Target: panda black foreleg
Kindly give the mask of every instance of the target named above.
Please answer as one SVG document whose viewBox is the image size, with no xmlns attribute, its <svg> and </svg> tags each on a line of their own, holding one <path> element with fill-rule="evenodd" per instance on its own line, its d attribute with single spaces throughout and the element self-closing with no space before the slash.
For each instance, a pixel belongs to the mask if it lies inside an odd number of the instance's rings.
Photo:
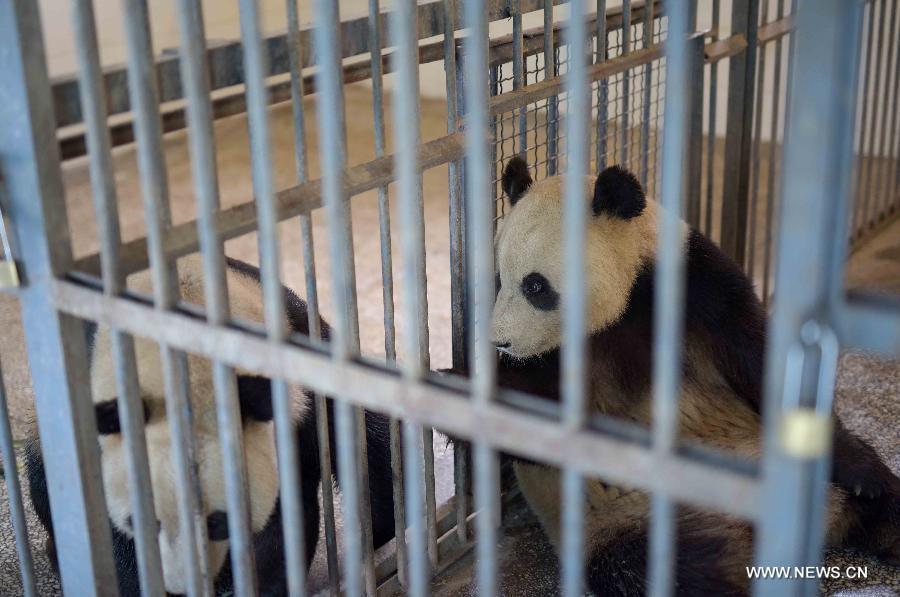
<svg viewBox="0 0 900 597">
<path fill-rule="evenodd" d="M 394 537 L 394 510 L 392 472 L 390 454 L 389 418 L 379 413 L 366 411 L 365 418 L 367 434 L 366 441 L 368 460 L 368 472 L 373 535 L 373 545 L 376 549 Z M 338 471 L 335 414 L 333 400 L 326 400 L 329 426 L 329 440 L 332 456 L 332 473 L 339 479 Z"/>
<path fill-rule="evenodd" d="M 393 474 L 391 464 L 390 441 L 390 427 L 389 418 L 379 413 L 366 412 L 367 452 L 373 536 L 373 545 L 376 550 L 395 536 L 395 525 L 393 491 Z"/>
</svg>

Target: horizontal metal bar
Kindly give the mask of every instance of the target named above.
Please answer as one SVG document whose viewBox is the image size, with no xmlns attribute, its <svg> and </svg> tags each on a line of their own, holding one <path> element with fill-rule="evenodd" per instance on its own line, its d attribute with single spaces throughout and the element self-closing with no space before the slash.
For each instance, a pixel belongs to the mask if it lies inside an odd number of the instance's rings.
<svg viewBox="0 0 900 597">
<path fill-rule="evenodd" d="M 393 154 L 345 169 L 343 177 L 344 191 L 348 197 L 392 183 L 395 178 L 394 164 L 395 158 Z M 322 205 L 322 179 L 317 179 L 276 192 L 277 213 L 279 221 L 310 212 Z M 216 230 L 223 241 L 255 231 L 257 226 L 257 208 L 254 200 L 218 212 L 215 224 Z M 418 167 L 424 170 L 460 159 L 463 155 L 464 133 L 454 133 L 419 145 Z M 164 249 L 168 258 L 182 257 L 196 251 L 199 247 L 196 219 L 170 227 L 164 242 Z M 146 238 L 139 238 L 123 244 L 120 251 L 121 270 L 125 275 L 146 269 L 148 265 Z M 73 270 L 95 275 L 100 271 L 100 254 L 92 254 L 76 261 Z"/>
<path fill-rule="evenodd" d="M 759 26 L 757 37 L 760 45 L 765 44 L 780 39 L 794 31 L 796 27 L 796 22 L 793 15 L 789 15 L 776 21 Z"/>
<path fill-rule="evenodd" d="M 721 60 L 735 56 L 746 50 L 747 46 L 747 42 L 746 38 L 743 34 L 739 33 L 725 39 L 714 41 L 706 45 L 704 51 L 705 62 L 709 64 L 714 64 Z"/>
<path fill-rule="evenodd" d="M 210 82 L 212 91 L 244 83 L 244 69 L 242 63 L 242 45 L 239 39 L 209 44 L 206 59 L 210 67 Z M 81 104 L 78 100 L 78 81 L 76 75 L 65 75 L 52 81 L 54 106 L 58 128 L 82 122 Z M 160 94 L 160 102 L 182 99 L 183 95 L 178 63 L 178 48 L 172 48 L 156 58 L 154 66 Z M 370 52 L 368 15 L 340 22 L 340 58 L 346 58 L 366 54 Z M 104 69 L 103 84 L 106 94 L 109 114 L 127 113 L 131 108 L 126 86 L 126 68 L 124 64 L 115 64 Z M 417 5 L 418 40 L 444 34 L 443 0 L 423 0 Z M 280 32 L 262 41 L 265 54 L 271 57 L 265 73 L 267 77 L 289 72 L 288 37 L 287 32 Z M 317 63 L 312 41 L 314 24 L 305 24 L 299 28 L 299 50 L 308 66 Z M 487 16 L 490 21 L 508 18 L 508 0 L 487 0 Z M 523 12 L 533 11 L 543 7 L 543 0 L 523 0 Z M 379 16 L 383 27 L 387 25 L 388 11 L 382 11 Z M 457 15 L 461 12 L 462 1 L 452 0 Z M 561 4 L 566 0 L 554 0 L 554 4 Z M 382 40 L 382 48 L 386 47 L 386 40 Z"/>
<path fill-rule="evenodd" d="M 666 493 L 674 499 L 713 508 L 751 520 L 760 513 L 760 487 L 755 474 L 712 465 L 682 454 L 656 459 L 647 447 L 610 433 L 594 431 L 569 431 L 558 425 L 549 425 L 546 417 L 513 409 L 494 400 L 476 407 L 468 398 L 466 392 L 430 379 L 410 384 L 395 371 L 357 359 L 338 364 L 329 355 L 296 342 L 272 343 L 261 332 L 234 327 L 210 328 L 202 317 L 179 311 L 157 311 L 145 301 L 127 297 L 109 297 L 85 285 L 66 279 L 53 280 L 52 296 L 61 311 L 163 343 L 175 348 L 263 375 L 284 380 L 395 417 L 438 428 L 454 436 L 467 439 L 478 438 L 501 450 L 506 450 L 556 466 L 570 466 L 585 474 L 599 475 L 613 483 L 623 483 L 646 490 Z"/>
<path fill-rule="evenodd" d="M 495 96 L 490 99 L 489 114 L 494 115 L 510 112 L 520 106 L 558 95 L 565 90 L 565 76 L 557 76 L 552 78 L 532 84 L 510 92 Z M 588 83 L 607 78 L 626 71 L 640 65 L 647 64 L 663 56 L 662 44 L 657 44 L 648 48 L 632 52 L 624 56 L 608 60 L 599 64 L 595 64 L 587 68 L 586 77 Z"/>
<path fill-rule="evenodd" d="M 842 347 L 851 347 L 869 350 L 893 357 L 900 356 L 900 301 L 895 297 L 858 292 L 850 292 L 847 301 L 836 308 L 832 318 Z"/>
</svg>

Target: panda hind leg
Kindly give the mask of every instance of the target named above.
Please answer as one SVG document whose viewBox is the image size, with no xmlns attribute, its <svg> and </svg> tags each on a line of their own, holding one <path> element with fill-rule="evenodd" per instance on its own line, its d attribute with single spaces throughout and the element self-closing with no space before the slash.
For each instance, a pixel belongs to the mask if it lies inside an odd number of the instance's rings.
<svg viewBox="0 0 900 597">
<path fill-rule="evenodd" d="M 881 459 L 872 447 L 843 426 L 840 420 L 836 419 L 833 454 L 833 477 L 837 493 L 843 489 L 846 515 L 853 520 L 846 533 L 846 543 L 873 553 L 884 560 L 900 565 L 900 480 Z"/>
<path fill-rule="evenodd" d="M 729 543 L 741 539 L 737 537 L 718 537 L 707 533 L 702 535 L 679 530 L 675 555 L 675 584 L 673 594 L 679 597 L 707 597 L 711 595 L 726 597 L 743 597 L 749 594 L 749 586 L 739 580 L 745 563 L 734 557 L 734 550 L 730 549 Z M 585 574 L 588 589 L 596 596 L 616 596 L 627 597 L 648 593 L 649 586 L 646 574 L 649 543 L 647 529 L 633 528 L 620 533 L 618 537 L 588 552 Z"/>
</svg>

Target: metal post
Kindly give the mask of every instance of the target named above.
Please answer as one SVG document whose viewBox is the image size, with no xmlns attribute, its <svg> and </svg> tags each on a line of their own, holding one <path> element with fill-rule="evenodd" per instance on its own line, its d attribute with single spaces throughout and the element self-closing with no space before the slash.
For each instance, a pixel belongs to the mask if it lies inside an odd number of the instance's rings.
<svg viewBox="0 0 900 597">
<path fill-rule="evenodd" d="M 547 141 L 546 158 L 546 173 L 548 177 L 557 174 L 558 136 L 558 106 L 559 98 L 557 94 L 547 99 L 547 126 L 546 137 Z M 554 4 L 553 0 L 545 0 L 543 11 L 544 47 L 543 49 L 544 75 L 545 80 L 553 78 L 557 75 L 556 69 L 555 54 L 553 8 Z"/>
<path fill-rule="evenodd" d="M 653 62 L 649 62 L 644 65 L 641 128 L 641 144 L 639 178 L 645 189 L 647 188 L 649 173 L 650 114 L 651 110 Z M 645 49 L 652 46 L 655 28 L 655 0 L 649 0 L 646 4 L 643 25 L 643 45 Z M 697 142 L 702 144 L 702 100 L 703 62 L 701 58 L 699 69 L 699 99 L 700 137 L 697 138 Z M 696 196 L 691 195 L 692 200 L 700 201 L 699 187 Z M 695 154 L 700 155 L 700 146 L 697 146 Z M 692 102 L 697 102 L 695 90 Z M 695 180 L 700 181 L 700 173 L 698 172 Z"/>
<path fill-rule="evenodd" d="M 451 305 L 452 365 L 455 370 L 465 370 L 467 366 L 467 343 L 466 324 L 467 320 L 466 297 L 466 256 L 464 250 L 465 230 L 462 173 L 462 162 L 449 162 L 448 167 L 450 264 L 451 284 Z M 457 62 L 457 51 L 455 41 L 455 9 L 450 0 L 444 0 L 444 66 L 446 74 L 447 133 L 456 132 L 463 102 L 458 99 L 464 90 L 462 70 Z M 462 443 L 454 446 L 454 486 L 456 513 L 456 533 L 461 543 L 467 540 L 468 493 L 469 489 L 468 451 Z"/>
<path fill-rule="evenodd" d="M 483 408 L 493 400 L 496 379 L 495 350 L 490 341 L 489 324 L 494 297 L 494 259 L 492 247 L 493 207 L 485 198 L 491 196 L 488 192 L 491 181 L 488 176 L 488 148 L 485 143 L 488 126 L 487 102 L 488 98 L 487 80 L 488 64 L 487 44 L 488 38 L 484 0 L 473 0 L 465 4 L 465 24 L 471 33 L 466 44 L 465 71 L 468 87 L 465 99 L 467 119 L 466 174 L 466 208 L 468 231 L 471 247 L 467 247 L 468 269 L 469 328 L 474 369 L 471 390 L 475 404 Z M 479 594 L 491 597 L 497 592 L 496 532 L 499 510 L 499 481 L 497 456 L 488 443 L 477 441 L 474 446 L 475 488 L 476 507 L 479 511 L 477 521 L 477 575 Z M 545 40 L 545 59 L 552 61 L 552 43 L 549 57 Z M 548 19 L 545 13 L 545 34 Z"/>
<path fill-rule="evenodd" d="M 34 390 L 62 587 L 68 595 L 117 595 L 116 574 L 113 565 L 109 523 L 102 489 L 95 417 L 89 390 L 84 332 L 81 321 L 59 313 L 52 299 L 51 286 L 55 277 L 64 273 L 71 264 L 72 257 L 53 112 L 37 3 L 26 0 L 13 0 L 0 3 L 0 116 L 0 169 L 5 181 L 14 233 L 20 249 L 22 282 L 19 297 Z"/>
<path fill-rule="evenodd" d="M 683 99 L 691 95 L 691 50 L 687 36 L 690 14 L 687 1 L 669 7 L 669 27 L 666 54 L 666 122 L 663 140 L 661 195 L 657 244 L 658 266 L 654 293 L 653 350 L 653 451 L 661 468 L 665 459 L 671 458 L 676 443 L 681 379 L 685 286 L 682 223 L 681 219 L 685 203 L 684 194 L 689 187 L 683 157 L 686 153 L 691 118 L 697 121 L 696 111 Z M 673 593 L 675 582 L 674 566 L 675 504 L 669 495 L 657 492 L 651 496 L 651 517 L 648 573 L 650 594 L 654 597 L 664 597 Z M 702 59 L 702 38 L 696 54 L 694 60 Z M 694 82 L 694 94 L 702 93 L 701 88 Z"/>
<path fill-rule="evenodd" d="M 410 383 L 421 379 L 429 368 L 425 271 L 425 230 L 423 206 L 421 198 L 421 173 L 418 168 L 416 151 L 420 138 L 419 91 L 415 12 L 415 0 L 407 0 L 394 6 L 391 37 L 397 48 L 397 90 L 394 106 L 395 122 L 402 123 L 396 134 L 398 149 L 396 166 L 400 207 L 401 246 L 405 278 L 403 286 L 406 325 L 403 337 L 407 359 L 403 366 L 404 375 Z M 429 562 L 436 566 L 437 550 L 433 513 L 426 502 L 425 484 L 433 484 L 433 462 L 428 480 L 423 478 L 422 449 L 432 453 L 431 433 L 422 434 L 422 428 L 411 422 L 403 422 L 406 502 L 406 514 L 409 525 L 409 591 L 414 597 L 428 595 Z M 428 459 L 425 453 L 426 474 L 428 472 Z"/>
<path fill-rule="evenodd" d="M 316 411 L 316 425 L 319 448 L 319 453 L 326 562 L 330 590 L 332 595 L 338 595 L 340 589 L 334 505 L 331 444 L 328 407 L 325 397 L 318 393 L 314 396 Z M 305 183 L 308 178 L 308 169 L 305 138 L 306 122 L 304 106 L 303 57 L 300 50 L 299 18 L 296 0 L 286 0 L 286 7 L 288 30 L 288 53 L 291 76 L 291 92 L 294 135 L 295 165 L 298 183 Z M 313 233 L 310 213 L 299 214 L 301 242 L 304 259 L 304 272 L 309 333 L 311 342 L 316 345 L 322 343 L 318 300 Z M 315 546 L 305 546 L 306 549 L 315 549 Z"/>
<path fill-rule="evenodd" d="M 829 452 L 831 395 L 837 348 L 827 324 L 815 319 L 828 303 L 829 262 L 835 243 L 833 217 L 841 213 L 849 195 L 853 130 L 851 114 L 856 91 L 852 85 L 858 64 L 857 27 L 862 11 L 861 4 L 840 0 L 824 0 L 800 9 L 796 34 L 796 64 L 792 71 L 792 94 L 785 150 L 785 169 L 793 174 L 783 178 L 777 283 L 780 288 L 791 287 L 791 293 L 776 293 L 766 365 L 766 403 L 764 407 L 764 515 L 758 527 L 757 565 L 798 566 L 816 565 L 821 560 Z M 770 596 L 817 595 L 816 580 L 779 579 L 755 582 L 754 594 Z M 793 430 L 801 426 L 822 439 L 819 450 L 799 452 L 791 442 Z"/>
<path fill-rule="evenodd" d="M 588 160 L 589 88 L 586 75 L 587 61 L 583 50 L 586 41 L 585 0 L 574 0 L 570 3 L 571 17 L 566 31 L 569 50 L 569 66 L 566 76 L 568 107 L 566 118 L 567 168 L 564 180 L 563 222 L 565 243 L 563 299 L 563 342 L 561 348 L 561 388 L 563 407 L 563 424 L 573 433 L 583 427 L 587 418 L 586 398 L 587 386 L 587 342 L 586 331 L 587 303 L 585 281 L 586 261 L 584 248 L 587 236 L 586 223 L 590 218 L 584 191 Z M 584 593 L 584 477 L 578 470 L 566 467 L 562 476 L 562 538 L 561 553 L 563 594 L 567 597 L 578 597 Z"/>
<path fill-rule="evenodd" d="M 715 177 L 715 161 L 716 127 L 718 100 L 718 78 L 719 62 L 717 61 L 710 65 L 708 100 L 706 155 L 706 190 L 703 229 L 704 234 L 712 238 L 712 232 Z M 712 26 L 714 39 L 718 40 L 720 36 L 720 0 L 712 0 Z"/>
<path fill-rule="evenodd" d="M 689 40 L 688 56 L 689 84 L 685 101 L 690 107 L 685 134 L 686 138 L 685 151 L 687 184 L 686 193 L 687 220 L 696 230 L 701 228 L 701 212 L 703 144 L 703 94 L 704 48 L 705 40 L 702 35 L 696 35 Z M 642 169 L 646 170 L 646 162 L 649 156 L 649 147 L 642 148 Z M 645 113 L 649 120 L 649 106 L 646 106 Z M 646 175 L 644 175 L 642 184 L 646 187 Z M 644 97 L 649 100 L 649 93 Z M 687 23 L 694 23 L 689 19 Z"/>
<path fill-rule="evenodd" d="M 322 154 L 323 196 L 329 224 L 329 246 L 331 258 L 335 308 L 332 342 L 332 357 L 339 363 L 345 363 L 359 353 L 359 335 L 355 272 L 350 208 L 343 187 L 341 174 L 346 164 L 346 134 L 340 53 L 339 6 L 330 0 L 317 0 L 314 7 L 317 20 L 314 34 L 315 48 L 319 66 L 317 73 L 320 139 L 320 149 Z M 339 479 L 343 497 L 345 591 L 352 597 L 363 594 L 363 584 L 358 572 L 362 561 L 366 580 L 366 589 L 371 591 L 374 580 L 371 537 L 371 518 L 368 514 L 369 498 L 365 451 L 366 437 L 361 409 L 355 408 L 348 402 L 337 397 L 335 407 Z"/>
<path fill-rule="evenodd" d="M 598 84 L 597 96 L 598 106 L 598 113 L 596 119 L 596 141 L 595 168 L 598 172 L 603 170 L 607 165 L 608 105 L 608 90 L 609 82 L 607 78 L 603 78 Z M 596 48 L 594 62 L 598 64 L 606 60 L 608 56 L 607 47 L 606 8 L 606 0 L 596 0 L 596 15 L 595 28 Z"/>
<path fill-rule="evenodd" d="M 729 78 L 723 184 L 723 196 L 720 246 L 723 250 L 739 264 L 743 264 L 746 248 L 746 243 L 751 155 L 751 141 L 759 4 L 759 0 L 734 0 L 732 7 L 732 35 L 743 34 L 747 41 L 746 51 L 731 57 L 729 65 Z"/>
</svg>

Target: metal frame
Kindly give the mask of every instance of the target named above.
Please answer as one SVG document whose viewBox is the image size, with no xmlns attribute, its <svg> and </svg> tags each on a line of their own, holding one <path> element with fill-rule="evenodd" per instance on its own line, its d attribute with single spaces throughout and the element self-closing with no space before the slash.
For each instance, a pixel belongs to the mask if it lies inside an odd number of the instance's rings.
<svg viewBox="0 0 900 597">
<path fill-rule="evenodd" d="M 426 595 L 430 577 L 476 544 L 479 593 L 498 592 L 496 543 L 502 503 L 498 451 L 511 451 L 563 468 L 563 593 L 583 593 L 581 504 L 585 474 L 653 493 L 649 576 L 652 595 L 668 595 L 674 582 L 674 502 L 683 501 L 729 513 L 758 525 L 760 563 L 815 563 L 820 557 L 827 452 L 799 457 L 780 441 L 776 431 L 800 413 L 828 420 L 837 343 L 900 354 L 899 301 L 844 294 L 841 275 L 848 247 L 828 239 L 849 237 L 853 120 L 839 117 L 853 111 L 862 8 L 842 0 L 823 0 L 813 9 L 785 16 L 781 2 L 774 23 L 757 22 L 758 0 L 736 0 L 731 38 L 690 37 L 696 12 L 689 2 L 626 3 L 619 14 L 598 1 L 599 16 L 554 24 L 551 0 L 406 0 L 388 16 L 371 0 L 368 16 L 343 23 L 332 0 L 316 0 L 317 25 L 301 28 L 293 0 L 288 0 L 288 32 L 263 39 L 255 0 L 240 1 L 241 41 L 206 49 L 199 1 L 178 0 L 182 56 L 154 61 L 145 2 L 127 0 L 128 66 L 101 71 L 90 0 L 74 0 L 80 76 L 50 85 L 42 52 L 38 8 L 27 0 L 0 4 L 0 109 L 10 124 L 0 132 L 0 168 L 24 283 L 20 291 L 64 590 L 114 595 L 116 585 L 88 389 L 81 318 L 113 328 L 125 437 L 130 446 L 129 481 L 134 497 L 141 585 L 149 595 L 162 591 L 159 555 L 152 537 L 152 502 L 139 412 L 132 336 L 148 337 L 161 345 L 176 454 L 181 521 L 189 528 L 198 520 L 186 382 L 187 352 L 213 360 L 218 420 L 222 436 L 235 587 L 238 594 L 254 594 L 255 584 L 234 367 L 272 377 L 278 452 L 294 455 L 279 461 L 290 594 L 305 594 L 304 545 L 287 384 L 297 384 L 318 393 L 320 435 L 328 437 L 326 395 L 334 397 L 344 524 L 344 578 L 338 577 L 333 505 L 326 489 L 326 544 L 332 593 L 375 595 L 384 576 L 413 595 Z M 792 59 L 783 115 L 777 86 L 770 136 L 785 126 L 785 165 L 803 175 L 782 180 L 779 226 L 778 287 L 792 290 L 775 294 L 769 356 L 763 466 L 675 443 L 684 283 L 680 216 L 712 226 L 713 141 L 708 141 L 706 204 L 701 199 L 704 64 L 710 64 L 709 121 L 714 123 L 716 63 L 731 60 L 721 241 L 740 263 L 756 232 L 755 212 L 747 212 L 762 184 L 749 159 L 759 148 L 764 57 L 756 77 L 756 47 L 776 43 L 776 86 L 785 36 Z M 661 153 L 659 256 L 653 385 L 654 428 L 645 430 L 585 411 L 584 205 L 578 190 L 590 164 L 592 130 L 597 129 L 596 162 L 600 165 L 600 122 L 590 127 L 592 83 L 606 103 L 611 77 L 622 76 L 626 115 L 633 72 L 641 74 L 640 175 L 649 180 L 651 64 L 666 59 L 665 122 Z M 502 114 L 513 114 L 516 152 L 528 151 L 528 107 L 540 103 L 547 107 L 548 173 L 564 170 L 566 250 L 562 403 L 538 406 L 529 396 L 497 388 L 492 345 L 485 328 L 494 298 L 492 238 L 497 207 L 484 199 L 492 185 L 490 131 Z M 434 377 L 429 370 L 422 171 L 449 164 L 453 365 L 473 371 L 470 383 Z M 353 195 L 378 188 L 386 363 L 360 356 L 350 213 Z M 210 91 L 244 82 L 248 115 L 253 159 L 253 202 L 220 209 L 211 125 L 217 113 Z M 393 557 L 376 567 L 372 546 L 363 408 L 390 414 L 398 534 L 405 535 Z M 57 129 L 78 123 L 90 163 L 101 250 L 76 262 L 70 252 Z M 184 97 L 199 217 L 171 226 L 161 142 L 167 124 L 159 102 Z M 139 159 L 148 237 L 122 243 L 118 229 L 111 157 L 117 124 L 109 117 L 129 109 Z M 257 230 L 266 320 L 257 324 L 231 321 L 224 278 L 223 241 Z M 296 217 L 301 228 L 312 338 L 290 336 L 283 323 L 277 222 Z M 273 184 L 266 110 L 278 93 L 270 75 L 286 73 L 295 126 L 296 186 L 278 191 Z M 343 100 L 344 82 L 372 76 L 375 159 L 347 168 Z M 326 347 L 317 337 L 318 306 L 310 213 L 320 206 L 326 211 L 336 310 L 332 340 Z M 447 135 L 423 144 L 419 132 L 418 67 L 423 58 L 442 60 L 447 73 Z M 435 502 L 431 428 L 473 441 L 471 480 L 466 449 L 455 453 L 456 501 L 440 509 Z M 400 340 L 409 359 L 397 364 L 387 185 L 397 186 L 405 330 Z M 175 258 L 199 251 L 204 258 L 206 310 L 181 304 L 173 276 Z M 323 177 L 308 179 L 302 98 L 316 89 Z M 397 155 L 385 155 L 382 76 L 396 71 L 395 120 L 410 123 L 396 131 Z M 204 557 L 204 530 L 198 526 L 191 555 L 189 594 L 204 595 L 212 588 Z M 152 298 L 127 291 L 125 276 L 150 267 L 155 285 Z M 897 59 L 895 6 L 887 38 L 882 23 L 879 52 L 891 71 Z M 875 174 L 890 183 L 874 217 L 884 218 L 897 204 L 895 167 Z M 13 467 L 5 396 L 0 386 L 0 441 L 7 470 Z M 490 97 L 488 74 L 513 63 L 513 88 Z M 757 594 L 810 594 L 814 585 L 759 582 Z M 881 123 L 898 120 L 888 98 L 896 98 L 900 75 L 884 82 Z M 25 536 L 20 492 L 13 474 L 9 491 L 17 537 Z M 538 37 L 522 31 L 522 13 L 544 8 L 544 25 Z M 487 22 L 512 16 L 511 38 L 489 40 Z M 35 592 L 27 545 L 19 545 L 26 592 Z M 876 142 L 880 155 L 898 156 L 893 127 Z M 607 33 L 622 30 L 622 55 L 608 57 Z M 543 58 L 543 79 L 528 84 L 529 56 Z M 652 34 L 661 16 L 669 20 L 665 50 Z M 643 48 L 631 48 L 632 28 L 645 26 Z M 626 124 L 618 150 L 637 147 Z M 559 76 L 558 48 L 568 47 L 565 75 Z M 368 53 L 362 67 L 342 64 L 343 58 Z M 439 33 L 444 39 L 423 49 L 418 41 Z M 815 363 L 818 376 L 803 376 L 804 363 Z M 766 239 L 772 236 L 772 203 L 767 210 Z M 238 48 L 243 62 L 223 70 Z M 586 2 L 572 1 L 569 9 L 583 15 Z M 768 198 L 773 202 L 775 175 L 770 170 Z M 807 127 L 809 117 L 836 125 Z M 785 489 L 803 501 L 783 500 Z M 321 460 L 332 458 L 325 440 Z"/>
</svg>

